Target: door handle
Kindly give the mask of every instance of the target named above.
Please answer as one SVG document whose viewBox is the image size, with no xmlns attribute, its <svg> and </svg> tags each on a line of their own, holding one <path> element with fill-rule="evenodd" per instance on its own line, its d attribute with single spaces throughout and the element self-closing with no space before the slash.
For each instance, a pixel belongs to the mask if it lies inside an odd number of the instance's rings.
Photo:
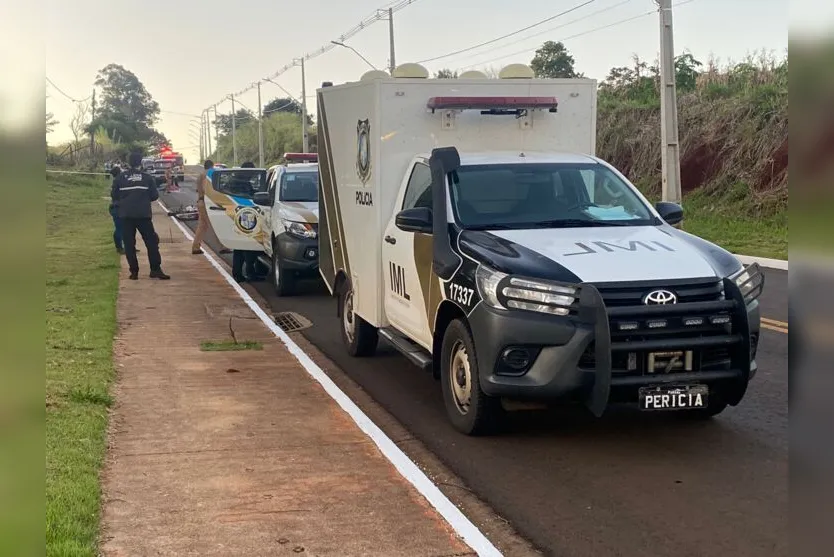
<svg viewBox="0 0 834 557">
<path fill-rule="evenodd" d="M 387 243 L 392 244 L 396 244 L 396 240 L 394 237 L 390 236 L 386 236 L 384 239 Z"/>
<path fill-rule="evenodd" d="M 225 210 L 223 207 L 217 206 L 210 206 L 212 207 L 208 207 L 212 210 L 224 211 Z"/>
</svg>

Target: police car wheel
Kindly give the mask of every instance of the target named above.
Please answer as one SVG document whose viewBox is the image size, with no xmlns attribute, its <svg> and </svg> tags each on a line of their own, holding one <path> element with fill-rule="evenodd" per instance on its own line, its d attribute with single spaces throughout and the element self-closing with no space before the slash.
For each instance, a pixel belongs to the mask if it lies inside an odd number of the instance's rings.
<svg viewBox="0 0 834 557">
<path fill-rule="evenodd" d="M 456 319 L 449 324 L 444 335 L 441 352 L 441 385 L 447 415 L 455 428 L 466 435 L 487 435 L 496 431 L 504 414 L 500 399 L 488 396 L 481 390 L 478 365 L 470 332 L 462 320 Z"/>
<path fill-rule="evenodd" d="M 353 306 L 353 292 L 351 284 L 348 279 L 342 287 L 339 297 L 339 313 L 341 320 L 340 330 L 343 341 L 350 355 L 356 357 L 372 356 L 375 352 L 378 342 L 378 329 L 354 313 Z"/>
<path fill-rule="evenodd" d="M 293 293 L 295 288 L 295 278 L 290 272 L 282 270 L 281 265 L 280 257 L 277 250 L 277 246 L 273 245 L 272 266 L 271 275 L 274 289 L 277 296 L 287 296 Z"/>
</svg>

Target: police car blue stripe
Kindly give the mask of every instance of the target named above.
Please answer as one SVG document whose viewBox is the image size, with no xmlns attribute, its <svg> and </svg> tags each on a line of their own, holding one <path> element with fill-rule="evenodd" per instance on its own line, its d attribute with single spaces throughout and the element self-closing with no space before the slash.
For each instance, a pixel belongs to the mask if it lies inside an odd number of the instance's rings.
<svg viewBox="0 0 834 557">
<path fill-rule="evenodd" d="M 255 206 L 252 200 L 246 198 L 235 196 L 230 196 L 232 195 L 228 196 L 239 205 L 244 206 L 251 207 Z"/>
</svg>

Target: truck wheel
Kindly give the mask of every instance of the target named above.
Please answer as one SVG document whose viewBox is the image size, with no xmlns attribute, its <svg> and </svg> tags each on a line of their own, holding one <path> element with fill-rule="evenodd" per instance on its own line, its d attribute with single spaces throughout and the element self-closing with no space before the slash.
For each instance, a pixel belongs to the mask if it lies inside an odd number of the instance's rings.
<svg viewBox="0 0 834 557">
<path fill-rule="evenodd" d="M 357 357 L 372 356 L 375 352 L 378 342 L 378 330 L 353 312 L 353 292 L 351 284 L 348 280 L 345 284 L 339 297 L 340 311 L 342 324 L 340 328 L 342 337 L 350 355 Z"/>
<path fill-rule="evenodd" d="M 488 396 L 481 390 L 478 365 L 472 340 L 468 328 L 462 320 L 456 319 L 449 324 L 444 334 L 441 357 L 441 382 L 445 407 L 449 418 L 455 428 L 466 435 L 482 435 L 492 433 L 500 423 L 503 412 L 500 399 Z"/>
<path fill-rule="evenodd" d="M 281 265 L 280 257 L 278 253 L 277 246 L 273 246 L 271 277 L 274 289 L 277 296 L 287 296 L 292 294 L 295 289 L 295 278 L 290 272 L 282 270 Z"/>
</svg>

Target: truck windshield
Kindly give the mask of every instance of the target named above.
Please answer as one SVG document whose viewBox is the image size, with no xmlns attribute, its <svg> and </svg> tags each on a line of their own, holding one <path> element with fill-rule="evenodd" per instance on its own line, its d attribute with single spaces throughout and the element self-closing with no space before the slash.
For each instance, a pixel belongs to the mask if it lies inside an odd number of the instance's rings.
<svg viewBox="0 0 834 557">
<path fill-rule="evenodd" d="M 661 224 L 645 204 L 624 181 L 608 168 L 599 164 L 526 163 L 520 164 L 462 166 L 457 171 L 457 179 L 452 181 L 450 190 L 455 218 L 463 227 L 473 229 L 504 229 L 652 225 Z"/>
<path fill-rule="evenodd" d="M 289 202 L 318 202 L 318 172 L 304 171 L 306 172 L 294 172 L 288 171 L 281 176 L 280 187 L 279 200 Z"/>
</svg>

